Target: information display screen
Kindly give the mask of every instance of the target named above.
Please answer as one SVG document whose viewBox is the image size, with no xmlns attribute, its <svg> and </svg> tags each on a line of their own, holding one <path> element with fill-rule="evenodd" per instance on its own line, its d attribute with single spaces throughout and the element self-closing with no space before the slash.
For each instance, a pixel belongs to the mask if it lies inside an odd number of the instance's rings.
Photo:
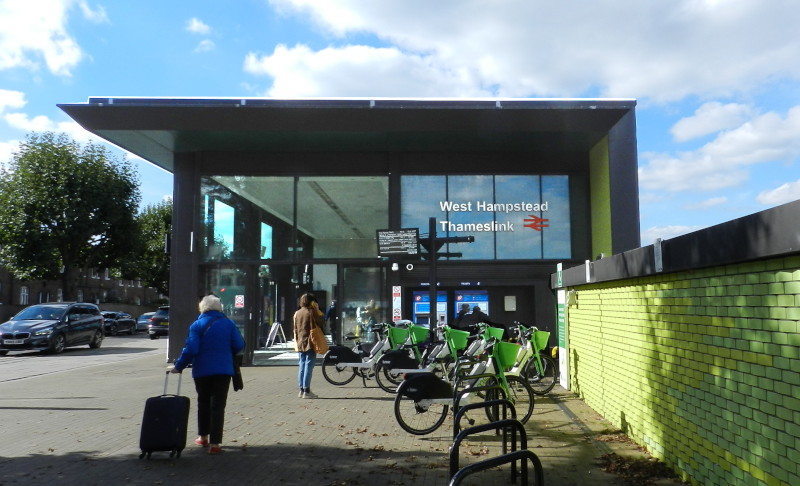
<svg viewBox="0 0 800 486">
<path fill-rule="evenodd" d="M 419 255 L 419 232 L 418 228 L 405 228 L 407 229 L 389 230 L 377 230 L 378 256 L 382 257 L 411 255 Z"/>
</svg>

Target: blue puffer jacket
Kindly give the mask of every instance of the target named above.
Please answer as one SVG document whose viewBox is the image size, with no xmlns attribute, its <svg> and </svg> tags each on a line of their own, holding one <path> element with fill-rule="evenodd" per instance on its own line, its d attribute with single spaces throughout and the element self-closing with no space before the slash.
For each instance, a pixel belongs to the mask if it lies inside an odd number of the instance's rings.
<svg viewBox="0 0 800 486">
<path fill-rule="evenodd" d="M 236 325 L 222 313 L 218 311 L 208 311 L 201 314 L 195 322 L 190 326 L 186 343 L 179 358 L 175 362 L 174 368 L 181 371 L 192 363 L 192 378 L 216 375 L 234 376 L 233 355 L 244 349 L 245 343 Z M 213 319 L 213 323 L 203 335 L 206 324 Z"/>
</svg>

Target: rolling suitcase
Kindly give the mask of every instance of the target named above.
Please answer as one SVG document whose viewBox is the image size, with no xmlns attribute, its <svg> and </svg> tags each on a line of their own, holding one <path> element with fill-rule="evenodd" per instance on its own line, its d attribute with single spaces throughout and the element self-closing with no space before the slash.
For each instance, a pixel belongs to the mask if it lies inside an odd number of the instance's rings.
<svg viewBox="0 0 800 486">
<path fill-rule="evenodd" d="M 148 398 L 146 402 L 141 427 L 140 442 L 139 446 L 141 450 L 140 459 L 146 457 L 150 460 L 151 453 L 158 451 L 170 451 L 170 457 L 180 457 L 181 451 L 185 448 L 186 442 L 190 402 L 189 398 L 185 396 L 180 396 L 180 390 L 182 374 L 178 374 L 178 382 L 175 395 L 167 394 L 167 387 L 170 373 L 167 371 L 164 384 L 164 391 L 162 395 Z"/>
</svg>

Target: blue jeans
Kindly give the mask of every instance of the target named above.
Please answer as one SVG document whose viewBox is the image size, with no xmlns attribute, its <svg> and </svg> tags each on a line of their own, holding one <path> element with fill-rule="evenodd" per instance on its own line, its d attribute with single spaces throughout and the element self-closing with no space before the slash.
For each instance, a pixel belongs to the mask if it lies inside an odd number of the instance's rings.
<svg viewBox="0 0 800 486">
<path fill-rule="evenodd" d="M 309 391 L 312 374 L 316 359 L 316 354 L 312 349 L 311 351 L 299 352 L 299 363 L 298 384 L 300 389 Z"/>
</svg>

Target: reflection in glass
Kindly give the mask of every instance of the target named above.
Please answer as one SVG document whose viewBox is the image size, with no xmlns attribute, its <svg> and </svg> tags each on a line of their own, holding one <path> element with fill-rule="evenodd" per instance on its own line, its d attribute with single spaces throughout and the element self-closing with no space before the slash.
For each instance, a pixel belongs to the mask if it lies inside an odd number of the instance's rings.
<svg viewBox="0 0 800 486">
<path fill-rule="evenodd" d="M 445 213 L 446 221 L 450 223 L 448 227 L 452 225 L 478 225 L 491 224 L 495 219 L 494 212 L 481 209 L 480 203 L 492 203 L 494 199 L 494 176 L 480 175 L 470 176 L 448 176 L 448 195 L 447 200 L 451 203 L 450 210 Z M 438 231 L 444 236 L 473 236 L 476 240 L 471 243 L 461 243 L 449 245 L 448 252 L 462 253 L 461 259 L 495 259 L 495 233 L 491 231 L 476 231 L 472 230 L 460 231 L 449 231 L 445 233 L 443 225 L 439 225 Z M 456 207 L 460 211 L 454 211 Z"/>
<path fill-rule="evenodd" d="M 547 230 L 547 236 L 544 240 L 543 258 L 552 259 L 571 258 L 570 212 L 569 189 L 569 181 L 568 176 L 543 176 L 542 181 L 542 201 L 549 201 L 550 205 L 546 214 L 551 223 Z"/>
<path fill-rule="evenodd" d="M 542 243 L 543 233 L 525 226 L 525 220 L 531 217 L 532 212 L 514 212 L 496 216 L 500 219 L 507 220 L 514 225 L 515 232 L 497 232 L 497 258 L 508 259 L 542 259 Z M 524 202 L 538 203 L 541 199 L 539 176 L 496 176 L 497 202 L 510 204 Z M 532 213 L 536 216 L 541 217 L 542 211 Z"/>
<path fill-rule="evenodd" d="M 327 177 L 299 177 L 213 176 L 201 180 L 201 194 L 205 202 L 202 217 L 205 227 L 203 249 L 206 261 L 260 259 L 295 261 L 302 259 L 377 257 L 376 230 L 388 228 L 388 177 L 347 176 Z"/>
<path fill-rule="evenodd" d="M 569 178 L 565 175 L 544 176 L 528 175 L 461 175 L 457 176 L 401 176 L 401 227 L 409 228 L 418 227 L 422 236 L 428 233 L 430 216 L 437 220 L 437 236 L 473 236 L 476 242 L 452 244 L 441 252 L 462 253 L 461 259 L 477 260 L 484 259 L 558 259 L 571 257 L 571 234 L 569 192 Z"/>
</svg>

